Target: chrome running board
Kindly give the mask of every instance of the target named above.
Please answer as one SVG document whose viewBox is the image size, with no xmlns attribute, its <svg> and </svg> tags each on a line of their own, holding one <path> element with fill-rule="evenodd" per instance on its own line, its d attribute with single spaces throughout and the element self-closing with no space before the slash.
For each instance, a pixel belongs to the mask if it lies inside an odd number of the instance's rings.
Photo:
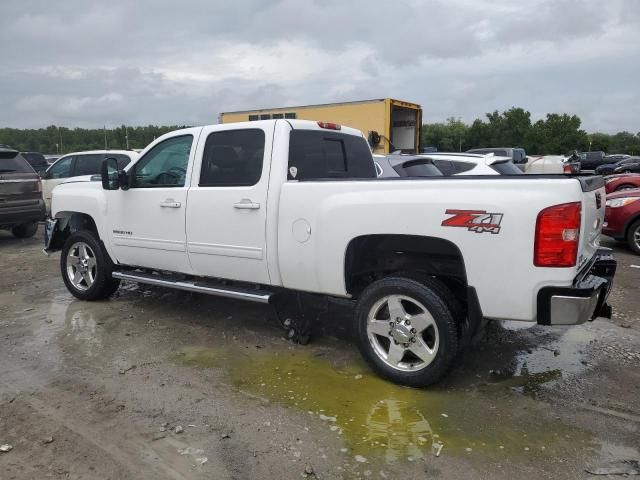
<svg viewBox="0 0 640 480">
<path fill-rule="evenodd" d="M 204 282 L 197 282 L 181 279 L 177 279 L 167 276 L 142 272 L 126 272 L 116 271 L 111 273 L 114 279 L 118 279 L 132 281 L 157 286 L 165 287 L 194 292 L 229 298 L 268 304 L 274 292 L 262 291 L 256 290 L 256 291 L 222 285 L 211 285 Z"/>
</svg>

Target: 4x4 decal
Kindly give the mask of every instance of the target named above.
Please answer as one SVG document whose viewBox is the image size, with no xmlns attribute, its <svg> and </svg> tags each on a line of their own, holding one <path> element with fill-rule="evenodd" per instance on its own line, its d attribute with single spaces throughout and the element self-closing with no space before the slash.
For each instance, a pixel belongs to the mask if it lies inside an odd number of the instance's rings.
<svg viewBox="0 0 640 480">
<path fill-rule="evenodd" d="M 444 220 L 441 225 L 447 227 L 463 227 L 476 233 L 480 233 L 489 232 L 493 234 L 498 234 L 501 228 L 501 224 L 503 213 L 490 213 L 485 211 L 475 210 L 446 210 L 445 214 L 453 216 Z"/>
</svg>

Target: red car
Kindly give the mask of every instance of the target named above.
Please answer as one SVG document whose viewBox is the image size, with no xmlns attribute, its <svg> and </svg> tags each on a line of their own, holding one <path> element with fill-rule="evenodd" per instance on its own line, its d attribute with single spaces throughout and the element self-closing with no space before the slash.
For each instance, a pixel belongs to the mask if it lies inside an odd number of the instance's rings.
<svg viewBox="0 0 640 480">
<path fill-rule="evenodd" d="M 621 241 L 626 241 L 630 247 L 636 254 L 640 254 L 640 189 L 617 191 L 607 195 L 606 203 L 605 220 L 602 232 L 607 235 Z"/>
<path fill-rule="evenodd" d="M 606 193 L 609 194 L 615 191 L 617 191 L 629 189 L 640 188 L 640 174 L 632 174 L 618 174 L 612 175 L 605 177 L 605 183 Z"/>
</svg>

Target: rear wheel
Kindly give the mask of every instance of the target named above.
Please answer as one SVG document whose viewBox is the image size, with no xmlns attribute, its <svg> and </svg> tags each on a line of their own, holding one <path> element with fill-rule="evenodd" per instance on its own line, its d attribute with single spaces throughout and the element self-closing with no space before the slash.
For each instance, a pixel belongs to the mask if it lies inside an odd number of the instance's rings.
<svg viewBox="0 0 640 480">
<path fill-rule="evenodd" d="M 29 238 L 34 236 L 37 231 L 38 226 L 37 222 L 33 222 L 29 223 L 23 224 L 12 228 L 12 234 L 17 238 Z"/>
<path fill-rule="evenodd" d="M 637 220 L 630 226 L 627 235 L 627 242 L 629 246 L 635 253 L 640 255 L 640 220 Z"/>
<path fill-rule="evenodd" d="M 423 387 L 437 382 L 452 364 L 458 350 L 458 336 L 456 320 L 450 306 L 442 293 L 447 287 L 431 277 L 421 279 L 393 276 L 375 282 L 365 289 L 356 306 L 357 338 L 359 348 L 366 361 L 382 376 L 396 383 L 417 387 Z"/>
<path fill-rule="evenodd" d="M 638 188 L 634 185 L 628 184 L 624 184 L 619 186 L 614 190 L 616 191 L 620 191 L 633 189 Z"/>
<path fill-rule="evenodd" d="M 61 257 L 61 272 L 67 289 L 76 297 L 82 300 L 93 300 L 106 298 L 113 294 L 118 288 L 120 281 L 112 278 L 112 270 L 113 264 L 99 241 L 93 233 L 88 231 L 80 231 L 69 236 L 62 250 Z"/>
</svg>

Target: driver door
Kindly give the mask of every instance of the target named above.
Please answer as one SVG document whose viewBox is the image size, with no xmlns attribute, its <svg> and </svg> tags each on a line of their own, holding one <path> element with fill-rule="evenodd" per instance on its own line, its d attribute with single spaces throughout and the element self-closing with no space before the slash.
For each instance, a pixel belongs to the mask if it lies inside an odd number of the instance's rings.
<svg viewBox="0 0 640 480">
<path fill-rule="evenodd" d="M 116 258 L 119 263 L 184 273 L 191 273 L 186 247 L 185 218 L 187 193 L 195 148 L 193 130 L 182 130 L 175 135 L 160 142 L 147 151 L 128 171 L 130 189 L 106 191 L 108 197 L 107 208 L 111 226 L 109 234 Z"/>
</svg>

